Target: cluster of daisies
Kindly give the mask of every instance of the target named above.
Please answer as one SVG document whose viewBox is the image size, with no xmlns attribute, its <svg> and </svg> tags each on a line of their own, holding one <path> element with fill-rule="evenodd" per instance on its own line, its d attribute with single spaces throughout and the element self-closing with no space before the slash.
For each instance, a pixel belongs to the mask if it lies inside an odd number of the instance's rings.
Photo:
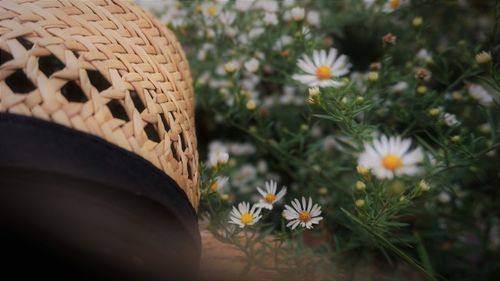
<svg viewBox="0 0 500 281">
<path fill-rule="evenodd" d="M 286 193 L 286 187 L 282 187 L 277 193 L 277 182 L 271 180 L 265 183 L 265 191 L 258 186 L 257 189 L 261 196 L 259 202 L 251 206 L 249 202 L 242 202 L 232 208 L 230 215 L 229 223 L 237 225 L 241 228 L 256 224 L 262 217 L 261 213 L 262 209 L 272 210 L 274 205 L 284 197 Z M 283 217 L 288 221 L 287 226 L 293 230 L 300 226 L 303 228 L 311 229 L 313 225 L 318 224 L 323 219 L 321 216 L 321 207 L 317 204 L 313 204 L 312 198 L 308 198 L 302 197 L 301 200 L 297 199 L 292 200 L 290 204 L 285 204 L 283 213 Z"/>
<path fill-rule="evenodd" d="M 371 143 L 364 144 L 364 152 L 358 157 L 358 164 L 371 170 L 374 175 L 381 179 L 391 179 L 396 176 L 407 175 L 414 175 L 418 174 L 420 170 L 418 164 L 423 160 L 424 156 L 422 149 L 418 147 L 411 150 L 411 140 L 395 136 L 382 136 L 378 139 L 374 139 Z M 310 93 L 317 93 L 317 88 L 330 87 L 338 88 L 342 86 L 343 84 L 340 78 L 348 73 L 351 65 L 345 55 L 339 55 L 337 49 L 331 48 L 328 53 L 324 50 L 318 51 L 313 51 L 312 57 L 304 55 L 299 60 L 297 66 L 304 73 L 296 74 L 292 77 L 298 81 L 311 87 Z"/>
<path fill-rule="evenodd" d="M 423 150 L 419 147 L 411 148 L 412 144 L 411 140 L 398 137 L 383 135 L 364 145 L 364 150 L 360 155 L 358 159 L 358 169 L 363 169 L 369 171 L 379 179 L 392 179 L 395 177 L 405 175 L 414 176 L 421 172 L 419 165 L 424 159 L 424 155 Z M 274 205 L 284 197 L 286 193 L 286 187 L 282 187 L 278 193 L 277 182 L 271 180 L 265 183 L 265 191 L 257 186 L 257 190 L 261 197 L 258 203 L 252 205 L 248 202 L 242 202 L 232 208 L 230 215 L 229 223 L 237 225 L 241 228 L 256 224 L 262 217 L 262 209 L 272 210 Z M 301 200 L 297 199 L 292 200 L 290 204 L 285 204 L 283 213 L 283 217 L 288 221 L 287 226 L 293 230 L 299 226 L 309 229 L 322 220 L 321 213 L 321 208 L 318 204 L 314 204 L 312 198 L 308 198 L 302 197 Z"/>
</svg>

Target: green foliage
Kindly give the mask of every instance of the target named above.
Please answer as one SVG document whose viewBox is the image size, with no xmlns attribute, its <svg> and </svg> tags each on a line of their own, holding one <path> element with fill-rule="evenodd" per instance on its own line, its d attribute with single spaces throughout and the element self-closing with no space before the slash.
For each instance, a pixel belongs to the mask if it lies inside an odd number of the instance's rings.
<svg viewBox="0 0 500 281">
<path fill-rule="evenodd" d="M 184 1 L 155 10 L 160 17 L 165 16 L 185 48 L 193 72 L 196 97 L 196 116 L 201 159 L 206 159 L 218 149 L 230 154 L 227 165 L 212 167 L 202 164 L 203 196 L 200 214 L 206 224 L 220 239 L 237 245 L 249 256 L 249 264 L 264 266 L 260 261 L 272 253 L 280 271 L 296 274 L 300 271 L 317 277 L 337 279 L 336 265 L 363 254 L 393 262 L 398 259 L 421 271 L 431 280 L 490 280 L 500 273 L 500 158 L 499 154 L 500 138 L 500 70 L 498 60 L 500 56 L 500 1 L 433 1 L 429 0 L 397 1 L 401 5 L 391 12 L 386 11 L 389 1 L 341 1 L 314 1 L 276 2 L 277 9 L 255 5 L 244 11 L 238 11 L 236 2 Z M 230 207 L 242 201 L 257 201 L 255 187 L 272 178 L 289 187 L 285 202 L 304 196 L 310 196 L 321 205 L 324 219 L 313 230 L 293 231 L 287 228 L 277 206 L 249 230 L 241 230 L 227 224 Z M 419 174 L 380 179 L 373 173 L 358 173 L 356 169 L 360 155 L 377 134 L 405 137 L 426 152 Z M 296 63 L 304 55 L 310 56 L 314 50 L 332 48 L 347 56 L 352 64 L 349 75 L 337 79 L 344 86 L 320 88 L 318 93 L 308 94 L 308 87 L 292 77 L 301 71 Z M 306 8 L 306 18 L 300 21 L 289 17 L 294 5 Z M 213 183 L 222 175 L 230 178 L 225 190 L 212 190 Z M 308 242 L 305 232 L 318 235 L 321 246 L 317 247 Z M 382 41 L 389 32 L 396 36 L 395 42 Z M 276 25 L 265 21 L 268 14 L 276 15 Z M 421 179 L 430 184 L 430 190 L 422 191 Z M 482 61 L 481 50 L 490 55 L 491 60 Z M 259 64 L 253 69 L 245 64 L 253 59 Z M 259 246 L 271 234 L 274 242 Z M 356 188 L 357 182 L 362 182 L 365 188 Z M 485 91 L 479 93 L 475 90 L 478 85 Z"/>
</svg>

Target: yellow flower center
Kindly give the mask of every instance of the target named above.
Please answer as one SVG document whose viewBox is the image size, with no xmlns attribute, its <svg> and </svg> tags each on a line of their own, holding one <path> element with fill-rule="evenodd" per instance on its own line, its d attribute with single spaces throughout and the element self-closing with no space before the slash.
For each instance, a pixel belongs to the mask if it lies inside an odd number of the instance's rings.
<svg viewBox="0 0 500 281">
<path fill-rule="evenodd" d="M 253 215 L 247 212 L 243 214 L 242 214 L 240 219 L 243 224 L 246 225 L 251 224 L 254 220 Z"/>
<path fill-rule="evenodd" d="M 265 201 L 268 203 L 272 204 L 275 201 L 276 197 L 275 195 L 271 193 L 267 193 L 265 197 Z"/>
<path fill-rule="evenodd" d="M 402 161 L 400 157 L 396 155 L 392 154 L 389 154 L 383 158 L 382 163 L 385 168 L 389 170 L 393 171 L 401 167 L 402 165 Z"/>
<path fill-rule="evenodd" d="M 215 192 L 219 189 L 219 185 L 218 182 L 215 182 L 211 184 L 210 189 L 211 192 Z"/>
<path fill-rule="evenodd" d="M 311 220 L 311 216 L 310 212 L 306 211 L 300 211 L 298 215 L 300 221 L 305 222 L 307 222 Z"/>
<path fill-rule="evenodd" d="M 212 17 L 216 15 L 217 13 L 217 8 L 214 6 L 209 6 L 207 9 L 207 14 Z"/>
<path fill-rule="evenodd" d="M 399 7 L 400 5 L 400 0 L 389 0 L 389 4 L 392 9 L 395 9 Z"/>
<path fill-rule="evenodd" d="M 323 80 L 331 78 L 333 75 L 331 68 L 325 65 L 320 65 L 316 70 L 316 75 L 319 80 Z"/>
</svg>

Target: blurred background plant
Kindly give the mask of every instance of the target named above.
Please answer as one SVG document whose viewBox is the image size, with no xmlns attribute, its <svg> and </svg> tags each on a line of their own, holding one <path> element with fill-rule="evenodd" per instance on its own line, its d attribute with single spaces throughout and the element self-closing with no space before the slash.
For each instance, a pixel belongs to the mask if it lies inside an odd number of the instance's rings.
<svg viewBox="0 0 500 281">
<path fill-rule="evenodd" d="M 397 264 L 405 262 L 431 280 L 491 280 L 500 275 L 500 139 L 500 71 L 498 61 L 500 54 L 500 0 L 334 0 L 296 1 L 292 0 L 180 1 L 135 0 L 152 12 L 177 35 L 186 51 L 193 73 L 196 96 L 196 116 L 202 172 L 202 200 L 199 214 L 203 225 L 223 241 L 234 244 L 248 255 L 248 264 L 242 275 L 252 266 L 272 268 L 300 279 L 340 279 L 340 268 L 352 268 L 359 264 Z M 264 209 L 242 228 L 229 222 L 231 208 L 242 202 L 258 203 L 261 198 L 255 187 L 263 187 L 268 180 L 277 180 L 279 188 L 287 186 L 287 194 L 270 210 Z M 282 211 L 294 198 L 311 197 L 321 208 L 322 220 L 310 229 L 299 227 L 292 230 Z M 336 56 L 328 52 L 335 48 Z"/>
</svg>

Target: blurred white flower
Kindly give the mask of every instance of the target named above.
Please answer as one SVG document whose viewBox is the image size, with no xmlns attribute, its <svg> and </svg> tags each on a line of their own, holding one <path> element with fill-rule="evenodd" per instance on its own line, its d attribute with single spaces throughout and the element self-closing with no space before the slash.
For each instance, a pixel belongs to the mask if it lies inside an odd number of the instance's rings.
<svg viewBox="0 0 500 281">
<path fill-rule="evenodd" d="M 251 59 L 245 62 L 244 65 L 245 69 L 250 72 L 253 73 L 254 73 L 258 70 L 259 66 L 259 61 L 257 59 L 253 58 L 251 58 Z"/>
<path fill-rule="evenodd" d="M 223 4 L 209 1 L 211 2 L 206 1 L 208 2 L 204 2 L 201 6 L 202 12 L 206 17 L 212 18 L 218 15 L 221 11 L 223 7 Z"/>
<path fill-rule="evenodd" d="M 295 7 L 291 9 L 291 14 L 292 18 L 296 21 L 300 21 L 304 19 L 305 15 L 305 9 L 301 7 Z"/>
<path fill-rule="evenodd" d="M 450 202 L 451 201 L 451 197 L 448 192 L 443 191 L 439 193 L 438 198 L 439 202 L 444 203 L 442 204 L 446 204 Z"/>
<path fill-rule="evenodd" d="M 212 50 L 214 49 L 214 45 L 210 43 L 204 43 L 200 49 L 199 50 L 197 54 L 197 58 L 202 61 L 204 61 L 205 60 L 207 56 L 207 52 Z"/>
<path fill-rule="evenodd" d="M 226 185 L 228 181 L 228 177 L 226 177 L 218 176 L 215 180 L 211 185 L 210 188 L 210 192 L 224 192 L 225 190 Z"/>
<path fill-rule="evenodd" d="M 266 161 L 264 160 L 259 160 L 259 162 L 257 164 L 257 168 L 258 172 L 263 174 L 267 172 L 268 172 L 268 165 Z"/>
<path fill-rule="evenodd" d="M 323 139 L 323 143 L 322 146 L 324 150 L 328 151 L 332 150 L 337 146 L 337 142 L 334 136 L 330 135 L 331 136 L 328 136 Z"/>
<path fill-rule="evenodd" d="M 422 149 L 419 147 L 411 151 L 409 150 L 411 145 L 411 140 L 407 139 L 401 139 L 401 137 L 388 137 L 384 135 L 379 139 L 374 139 L 372 143 L 365 143 L 364 148 L 364 152 L 358 157 L 358 165 L 369 168 L 375 176 L 381 179 L 391 179 L 395 176 L 406 175 L 414 175 L 420 172 L 420 168 L 416 165 L 423 160 L 424 155 Z"/>
<path fill-rule="evenodd" d="M 253 154 L 257 151 L 256 150 L 255 146 L 251 143 L 232 143 L 228 145 L 229 151 L 231 154 L 236 156 L 249 155 Z"/>
<path fill-rule="evenodd" d="M 213 167 L 217 167 L 217 166 L 226 164 L 229 158 L 229 154 L 227 152 L 228 150 L 226 146 L 222 143 L 218 141 L 214 141 L 209 145 L 208 160 L 208 166 Z"/>
<path fill-rule="evenodd" d="M 260 8 L 267 12 L 274 12 L 272 13 L 278 12 L 278 2 L 274 0 L 258 0 L 256 4 L 256 7 Z"/>
<path fill-rule="evenodd" d="M 206 30 L 205 31 L 205 35 L 207 38 L 211 38 L 210 39 L 215 37 L 215 30 L 211 28 L 210 28 Z"/>
<path fill-rule="evenodd" d="M 232 38 L 234 38 L 238 33 L 239 32 L 237 28 L 230 27 L 226 27 L 224 30 L 224 34 L 229 37 Z"/>
<path fill-rule="evenodd" d="M 214 152 L 209 155 L 209 162 L 208 162 L 210 167 L 215 167 L 226 164 L 228 160 L 229 156 L 229 154 L 224 152 Z"/>
<path fill-rule="evenodd" d="M 389 13 L 393 12 L 402 6 L 403 6 L 409 3 L 409 1 L 407 0 L 387 0 L 383 6 L 382 8 L 382 12 Z"/>
<path fill-rule="evenodd" d="M 259 187 L 257 187 L 258 192 L 262 195 L 262 197 L 257 205 L 259 208 L 263 208 L 271 210 L 273 209 L 273 204 L 281 200 L 286 193 L 286 187 L 282 187 L 280 191 L 277 194 L 277 182 L 272 180 L 265 182 L 265 191 L 263 190 Z"/>
<path fill-rule="evenodd" d="M 279 51 L 283 49 L 288 45 L 293 42 L 293 38 L 287 35 L 282 35 L 277 41 L 274 47 L 275 50 L 279 50 Z"/>
<path fill-rule="evenodd" d="M 307 15 L 306 19 L 309 24 L 316 27 L 320 27 L 320 16 L 319 12 L 312 10 L 308 12 Z"/>
<path fill-rule="evenodd" d="M 219 16 L 219 20 L 223 25 L 227 27 L 232 25 L 234 22 L 236 18 L 236 13 L 230 11 L 226 11 L 220 14 L 222 15 Z"/>
<path fill-rule="evenodd" d="M 237 62 L 234 61 L 230 61 L 225 64 L 224 63 L 223 69 L 224 67 L 225 72 L 229 73 L 233 73 L 234 72 L 238 69 L 238 65 Z"/>
<path fill-rule="evenodd" d="M 312 38 L 312 36 L 310 28 L 306 26 L 303 26 L 301 30 L 301 33 L 304 38 L 304 39 L 308 40 Z"/>
<path fill-rule="evenodd" d="M 374 4 L 376 0 L 363 0 L 363 2 L 365 6 L 365 7 L 369 8 Z"/>
<path fill-rule="evenodd" d="M 253 0 L 236 0 L 234 5 L 234 9 L 239 11 L 244 12 L 248 11 L 253 5 L 255 1 Z"/>
<path fill-rule="evenodd" d="M 249 191 L 249 190 L 246 185 L 252 180 L 254 180 L 256 176 L 257 172 L 256 168 L 253 165 L 249 164 L 245 164 L 239 168 L 233 175 L 231 178 L 233 186 L 240 188 L 244 192 Z"/>
<path fill-rule="evenodd" d="M 242 202 L 238 204 L 238 210 L 234 205 L 230 214 L 230 218 L 229 223 L 238 225 L 241 228 L 243 228 L 250 225 L 254 225 L 256 223 L 260 220 L 262 216 L 260 215 L 261 209 L 254 205 L 250 208 L 250 204 L 247 202 Z"/>
<path fill-rule="evenodd" d="M 423 48 L 418 51 L 416 56 L 418 60 L 425 62 L 430 62 L 432 60 L 432 56 L 430 54 L 426 49 Z"/>
<path fill-rule="evenodd" d="M 261 35 L 265 32 L 265 29 L 261 27 L 256 27 L 258 28 L 253 28 L 249 31 L 248 36 L 248 38 L 253 39 L 255 39 Z"/>
<path fill-rule="evenodd" d="M 404 81 L 401 81 L 390 87 L 390 91 L 395 93 L 399 93 L 403 92 L 408 89 L 408 83 Z"/>
<path fill-rule="evenodd" d="M 286 0 L 282 1 L 283 6 L 286 7 L 291 7 L 295 5 L 296 1 L 294 0 Z"/>
<path fill-rule="evenodd" d="M 321 207 L 317 204 L 313 204 L 312 200 L 310 197 L 307 203 L 306 200 L 303 196 L 302 199 L 302 204 L 298 199 L 294 199 L 291 203 L 291 205 L 285 205 L 285 209 L 283 212 L 283 216 L 289 221 L 286 227 L 290 227 L 293 231 L 299 225 L 310 230 L 314 224 L 318 224 L 323 218 L 319 215 L 321 215 Z"/>
<path fill-rule="evenodd" d="M 470 84 L 468 87 L 468 91 L 471 97 L 478 101 L 481 105 L 488 106 L 492 105 L 494 100 L 493 98 L 483 86 L 478 84 Z"/>
<path fill-rule="evenodd" d="M 341 55 L 337 57 L 337 49 L 331 48 L 328 53 L 324 50 L 319 51 L 314 49 L 312 59 L 304 54 L 298 62 L 298 66 L 305 74 L 297 74 L 293 75 L 294 79 L 311 87 L 339 87 L 344 84 L 336 78 L 346 75 L 349 71 L 350 66 L 345 55 Z"/>
<path fill-rule="evenodd" d="M 291 104 L 299 106 L 304 104 L 306 99 L 302 96 L 297 94 L 296 88 L 288 86 L 284 86 L 286 87 L 283 87 L 283 93 L 279 98 L 279 103 L 283 105 L 291 105 Z"/>
<path fill-rule="evenodd" d="M 197 82 L 198 83 L 202 85 L 206 85 L 211 78 L 211 76 L 210 72 L 206 71 L 204 72 L 198 77 Z"/>
<path fill-rule="evenodd" d="M 445 113 L 444 116 L 444 122 L 445 122 L 447 126 L 451 127 L 456 125 L 460 123 L 459 122 L 456 117 L 456 115 L 449 113 Z"/>
<path fill-rule="evenodd" d="M 266 25 L 277 25 L 278 23 L 278 18 L 276 13 L 271 12 L 267 12 L 264 17 L 263 20 Z"/>
</svg>

